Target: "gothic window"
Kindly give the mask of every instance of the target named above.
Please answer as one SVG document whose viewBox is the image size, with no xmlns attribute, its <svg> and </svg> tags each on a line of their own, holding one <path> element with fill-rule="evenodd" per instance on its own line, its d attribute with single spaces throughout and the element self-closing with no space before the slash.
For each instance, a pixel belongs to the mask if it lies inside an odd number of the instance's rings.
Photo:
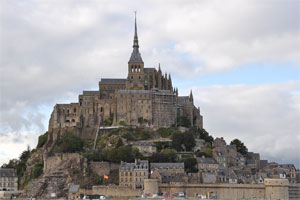
<svg viewBox="0 0 300 200">
<path fill-rule="evenodd" d="M 141 80 L 141 77 L 139 75 L 139 80 Z"/>
<path fill-rule="evenodd" d="M 74 113 L 76 113 L 76 108 L 74 108 Z"/>
<path fill-rule="evenodd" d="M 132 81 L 133 80 L 133 76 L 131 76 Z"/>
<path fill-rule="evenodd" d="M 138 72 L 142 71 L 141 70 L 140 66 L 138 66 Z"/>
<path fill-rule="evenodd" d="M 137 72 L 137 66 L 135 66 L 135 72 Z"/>
</svg>

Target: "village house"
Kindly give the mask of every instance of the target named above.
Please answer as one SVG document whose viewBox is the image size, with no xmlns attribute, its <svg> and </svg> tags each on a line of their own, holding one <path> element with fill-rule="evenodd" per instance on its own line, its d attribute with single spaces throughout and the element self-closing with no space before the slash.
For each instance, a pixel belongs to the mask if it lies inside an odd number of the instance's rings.
<svg viewBox="0 0 300 200">
<path fill-rule="evenodd" d="M 140 153 L 142 153 L 144 157 L 150 156 L 154 153 L 158 152 L 157 151 L 156 145 L 152 142 L 140 141 L 135 141 L 134 143 L 133 141 L 132 147 L 134 147 L 138 149 Z"/>
<path fill-rule="evenodd" d="M 148 160 L 144 160 L 137 159 L 136 158 L 134 163 L 130 163 L 122 162 L 121 163 L 119 170 L 119 185 L 122 186 L 127 186 L 132 188 L 133 189 L 140 188 L 144 188 L 144 179 L 148 179 L 149 173 L 149 165 Z"/>
<path fill-rule="evenodd" d="M 179 182 L 183 182 L 187 183 L 188 182 L 188 178 L 184 170 L 184 163 L 151 163 L 150 166 L 151 174 L 151 178 L 153 179 L 157 179 L 162 183 Z"/>
<path fill-rule="evenodd" d="M 197 162 L 197 166 L 199 170 L 199 172 L 209 172 L 216 173 L 219 167 L 219 165 L 217 161 L 213 158 L 208 158 L 202 157 L 200 158 L 198 157 L 196 158 Z"/>
<path fill-rule="evenodd" d="M 237 184 L 238 182 L 238 178 L 234 171 L 233 170 L 229 168 L 224 168 L 226 169 L 218 169 L 217 176 L 217 183 L 226 183 Z"/>
<path fill-rule="evenodd" d="M 8 168 L 0 168 L 0 192 L 1 190 L 8 191 L 17 191 L 18 189 L 18 178 L 16 173 L 14 169 Z"/>
</svg>

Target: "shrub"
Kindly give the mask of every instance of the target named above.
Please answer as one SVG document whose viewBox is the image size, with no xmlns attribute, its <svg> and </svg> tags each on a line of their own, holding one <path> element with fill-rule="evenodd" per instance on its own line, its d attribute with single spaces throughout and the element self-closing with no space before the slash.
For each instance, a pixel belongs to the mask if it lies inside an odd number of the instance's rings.
<svg viewBox="0 0 300 200">
<path fill-rule="evenodd" d="M 31 178 L 34 179 L 39 177 L 43 172 L 43 165 L 41 164 L 35 164 L 32 170 L 31 174 Z"/>
<path fill-rule="evenodd" d="M 47 132 L 44 134 L 39 136 L 38 141 L 37 147 L 35 148 L 41 148 L 46 142 L 48 138 L 48 132 Z"/>
<path fill-rule="evenodd" d="M 125 121 L 123 120 L 122 119 L 119 123 L 120 126 L 126 126 L 127 125 Z"/>
<path fill-rule="evenodd" d="M 77 135 L 70 131 L 69 131 L 65 133 L 64 133 L 60 139 L 58 143 L 60 150 L 65 153 L 70 153 L 79 152 L 83 150 L 84 143 L 82 139 Z"/>
</svg>

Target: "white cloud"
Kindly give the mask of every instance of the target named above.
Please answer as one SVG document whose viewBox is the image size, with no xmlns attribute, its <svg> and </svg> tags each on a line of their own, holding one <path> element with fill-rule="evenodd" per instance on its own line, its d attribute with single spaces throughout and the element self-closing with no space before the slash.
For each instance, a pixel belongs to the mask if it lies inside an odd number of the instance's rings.
<svg viewBox="0 0 300 200">
<path fill-rule="evenodd" d="M 295 163 L 299 168 L 300 154 L 300 122 L 300 95 L 299 97 L 300 86 L 299 82 L 288 82 L 290 83 L 259 85 L 256 86 L 248 85 L 214 86 L 200 87 L 194 86 L 193 91 L 196 105 L 200 105 L 202 115 L 204 115 L 204 127 L 209 133 L 215 137 L 223 137 L 228 143 L 234 139 L 237 138 L 244 142 L 250 151 L 261 153 L 261 158 L 265 158 L 282 163 Z"/>
<path fill-rule="evenodd" d="M 299 1 L 265 1 L 253 0 L 241 2 L 237 0 L 227 1 L 204 0 L 178 1 L 131 1 L 127 0 L 121 1 L 114 0 L 100 1 L 92 0 L 82 1 L 60 0 L 44 1 L 30 0 L 26 1 L 4 0 L 0 2 L 1 9 L 0 36 L 0 136 L 9 132 L 34 131 L 42 134 L 48 126 L 43 123 L 49 119 L 49 109 L 56 103 L 68 102 L 77 100 L 77 95 L 85 89 L 97 89 L 97 83 L 101 77 L 127 77 L 127 62 L 130 56 L 133 36 L 133 11 L 138 10 L 138 31 L 140 42 L 140 49 L 146 67 L 154 67 L 161 63 L 162 69 L 176 77 L 179 81 L 196 76 L 227 71 L 253 63 L 273 63 L 286 62 L 299 64 Z M 211 114 L 218 115 L 218 106 L 215 110 L 210 109 Z M 244 104 L 248 106 L 249 100 L 245 99 Z M 244 122 L 240 125 L 246 125 L 250 125 Z"/>
<path fill-rule="evenodd" d="M 22 132 L 10 132 L 4 135 L 0 134 L 0 166 L 1 168 L 2 164 L 7 163 L 11 159 L 18 159 L 20 155 L 23 151 L 27 149 L 28 146 L 32 149 L 36 147 L 38 139 L 39 134 L 35 132 L 24 131 Z"/>
</svg>

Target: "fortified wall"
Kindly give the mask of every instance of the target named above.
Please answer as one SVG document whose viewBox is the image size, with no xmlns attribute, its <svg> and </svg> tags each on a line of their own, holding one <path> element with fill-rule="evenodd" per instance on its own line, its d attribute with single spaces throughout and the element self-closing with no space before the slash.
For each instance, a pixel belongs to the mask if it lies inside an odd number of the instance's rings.
<svg viewBox="0 0 300 200">
<path fill-rule="evenodd" d="M 144 192 L 146 193 L 153 194 L 157 191 L 162 192 L 167 192 L 170 194 L 180 192 L 185 192 L 187 196 L 193 196 L 197 193 L 198 194 L 204 195 L 209 192 L 213 192 L 217 197 L 218 199 L 227 200 L 250 199 L 250 198 L 270 200 L 293 200 L 300 199 L 300 184 L 289 184 L 288 179 L 265 179 L 265 184 L 186 184 L 182 183 L 158 184 L 154 179 L 150 179 L 145 185 Z"/>
</svg>

